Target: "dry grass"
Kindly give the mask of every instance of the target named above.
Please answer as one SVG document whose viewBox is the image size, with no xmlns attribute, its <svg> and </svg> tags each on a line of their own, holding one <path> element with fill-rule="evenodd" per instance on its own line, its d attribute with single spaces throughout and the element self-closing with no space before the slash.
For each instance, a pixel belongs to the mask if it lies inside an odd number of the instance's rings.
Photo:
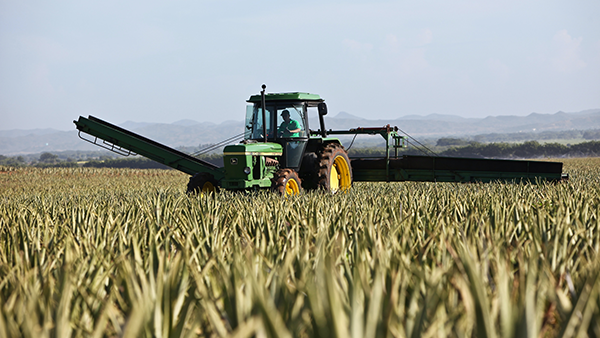
<svg viewBox="0 0 600 338">
<path fill-rule="evenodd" d="M 51 337 L 79 336 L 176 337 L 184 336 L 279 337 L 479 337 L 600 336 L 600 262 L 599 257 L 600 159 L 565 159 L 565 171 L 571 174 L 570 182 L 559 184 L 484 184 L 400 183 L 358 184 L 347 194 L 330 195 L 313 193 L 283 200 L 271 193 L 222 193 L 215 196 L 185 196 L 184 189 L 188 177 L 175 171 L 110 169 L 0 169 L 0 336 Z"/>
</svg>

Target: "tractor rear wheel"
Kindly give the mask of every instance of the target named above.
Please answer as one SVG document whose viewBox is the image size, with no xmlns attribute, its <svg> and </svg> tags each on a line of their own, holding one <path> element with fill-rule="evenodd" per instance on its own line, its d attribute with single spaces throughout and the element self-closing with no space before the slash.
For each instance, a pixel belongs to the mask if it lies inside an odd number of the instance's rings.
<svg viewBox="0 0 600 338">
<path fill-rule="evenodd" d="M 203 172 L 201 173 L 196 173 L 191 177 L 187 186 L 187 194 L 194 194 L 201 193 L 199 194 L 209 193 L 213 193 L 218 192 L 219 187 L 217 182 L 212 174 Z"/>
<path fill-rule="evenodd" d="M 301 181 L 296 171 L 291 169 L 279 169 L 274 175 L 272 182 L 271 189 L 276 192 L 283 196 L 294 196 L 299 195 L 302 190 L 301 185 Z"/>
<path fill-rule="evenodd" d="M 342 145 L 335 143 L 331 143 L 324 146 L 318 153 L 318 188 L 335 193 L 339 191 L 347 191 L 352 186 L 352 173 L 350 161 L 347 153 L 344 149 Z"/>
</svg>

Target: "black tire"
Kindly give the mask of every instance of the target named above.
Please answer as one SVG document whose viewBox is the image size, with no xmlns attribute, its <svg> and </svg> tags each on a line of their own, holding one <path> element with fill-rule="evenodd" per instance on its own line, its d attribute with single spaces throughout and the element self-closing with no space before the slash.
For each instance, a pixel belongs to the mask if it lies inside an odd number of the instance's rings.
<svg viewBox="0 0 600 338">
<path fill-rule="evenodd" d="M 219 185 L 212 174 L 203 172 L 201 173 L 197 173 L 190 177 L 187 187 L 187 194 L 208 193 L 215 193 L 219 191 Z"/>
<path fill-rule="evenodd" d="M 351 163 L 347 153 L 344 149 L 343 146 L 337 143 L 329 143 L 324 146 L 318 151 L 317 156 L 318 156 L 317 167 L 318 174 L 317 183 L 318 188 L 329 192 L 346 191 L 351 188 L 352 182 L 352 172 Z M 336 177 L 332 177 L 332 173 L 334 173 Z"/>
<path fill-rule="evenodd" d="M 296 171 L 292 169 L 279 169 L 274 175 L 272 181 L 271 190 L 280 194 L 281 196 L 296 195 L 300 194 L 302 191 L 301 181 Z"/>
</svg>

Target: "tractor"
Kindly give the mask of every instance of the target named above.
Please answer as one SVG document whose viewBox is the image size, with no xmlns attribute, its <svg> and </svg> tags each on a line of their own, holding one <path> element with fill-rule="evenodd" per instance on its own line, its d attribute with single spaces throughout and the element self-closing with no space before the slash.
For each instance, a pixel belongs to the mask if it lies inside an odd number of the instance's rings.
<svg viewBox="0 0 600 338">
<path fill-rule="evenodd" d="M 210 173 L 202 172 L 192 176 L 188 185 L 188 192 L 201 191 L 215 191 L 219 187 L 230 190 L 269 188 L 282 194 L 298 194 L 304 189 L 319 189 L 334 192 L 348 190 L 352 184 L 351 162 L 339 139 L 334 137 L 328 137 L 325 130 L 323 117 L 327 114 L 327 107 L 323 99 L 314 94 L 298 93 L 265 94 L 265 85 L 260 95 L 251 96 L 247 106 L 244 138 L 241 143 L 224 147 L 223 153 L 225 177 L 219 181 Z M 321 128 L 317 131 L 310 130 L 308 116 L 314 114 L 318 114 Z"/>
<path fill-rule="evenodd" d="M 267 93 L 263 84 L 260 94 L 251 96 L 247 101 L 245 125 L 240 143 L 225 145 L 223 152 L 224 167 L 220 167 L 147 138 L 93 116 L 86 118 L 81 116 L 75 122 L 81 139 L 122 155 L 141 155 L 191 175 L 187 188 L 187 193 L 199 193 L 216 192 L 220 190 L 249 190 L 270 189 L 282 195 L 298 195 L 304 190 L 319 190 L 333 193 L 349 191 L 354 181 L 387 181 L 474 182 L 508 181 L 521 182 L 558 181 L 568 179 L 568 175 L 562 173 L 562 163 L 541 161 L 471 158 L 445 157 L 430 154 L 424 156 L 406 155 L 398 156 L 399 149 L 407 147 L 408 134 L 400 135 L 398 127 L 359 127 L 346 130 L 326 130 L 324 118 L 327 114 L 327 105 L 319 95 L 299 92 L 287 93 Z M 359 135 L 381 135 L 385 141 L 384 156 L 372 158 L 350 158 L 339 139 L 331 135 Z M 318 130 L 310 129 L 308 117 L 317 115 L 319 119 Z M 236 138 L 232 137 L 216 145 L 224 145 Z"/>
</svg>

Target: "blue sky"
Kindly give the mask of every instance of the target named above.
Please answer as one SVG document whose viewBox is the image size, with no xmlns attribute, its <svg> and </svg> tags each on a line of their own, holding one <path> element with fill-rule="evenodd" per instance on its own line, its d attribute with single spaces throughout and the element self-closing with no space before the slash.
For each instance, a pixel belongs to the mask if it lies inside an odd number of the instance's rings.
<svg viewBox="0 0 600 338">
<path fill-rule="evenodd" d="M 216 122 L 244 119 L 245 99 L 260 91 L 261 84 L 266 83 L 268 92 L 302 91 L 320 94 L 327 102 L 332 115 L 342 111 L 365 118 L 391 119 L 406 115 L 451 114 L 469 117 L 539 113 L 571 112 L 600 108 L 600 1 L 511 1 L 357 1 L 62 1 L 0 1 L 0 129 L 56 128 L 62 130 L 74 129 L 72 121 L 80 115 L 94 115 L 115 123 L 134 121 L 171 123 L 183 119 Z"/>
</svg>

